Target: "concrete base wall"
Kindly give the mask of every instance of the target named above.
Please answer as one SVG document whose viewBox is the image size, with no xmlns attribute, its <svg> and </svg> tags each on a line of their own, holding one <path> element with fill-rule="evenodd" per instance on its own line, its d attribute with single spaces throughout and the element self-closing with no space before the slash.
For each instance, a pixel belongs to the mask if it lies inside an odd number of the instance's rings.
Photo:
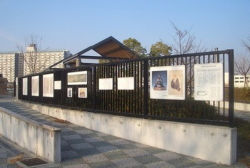
<svg viewBox="0 0 250 168">
<path fill-rule="evenodd" d="M 1 107 L 0 108 L 0 134 L 1 134 L 8 139 L 14 142 L 41 157 L 52 162 L 61 162 L 61 133 L 60 129 L 53 127 L 41 124 L 37 122 L 17 114 L 10 111 Z"/>
<path fill-rule="evenodd" d="M 152 120 L 110 115 L 64 109 L 45 106 L 24 102 L 20 102 L 23 104 L 48 115 L 71 122 L 78 125 L 122 138 L 148 145 L 164 149 L 170 151 L 194 157 L 218 163 L 230 165 L 236 162 L 237 134 L 236 128 L 231 128 L 219 126 L 213 126 L 196 124 L 180 123 L 176 122 Z"/>
</svg>

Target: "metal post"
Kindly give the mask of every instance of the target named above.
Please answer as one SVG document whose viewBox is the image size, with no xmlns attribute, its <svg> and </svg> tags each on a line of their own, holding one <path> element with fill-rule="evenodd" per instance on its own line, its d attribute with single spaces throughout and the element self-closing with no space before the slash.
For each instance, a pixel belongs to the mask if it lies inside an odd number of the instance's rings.
<svg viewBox="0 0 250 168">
<path fill-rule="evenodd" d="M 42 74 L 39 75 L 39 80 L 40 86 L 39 84 L 40 92 L 42 94 L 39 94 L 41 98 L 41 103 L 44 104 L 43 90 L 43 77 L 44 73 Z"/>
<path fill-rule="evenodd" d="M 28 100 L 30 103 L 31 99 L 31 84 L 32 86 L 31 80 L 31 76 L 27 77 L 28 82 L 27 80 L 27 83 L 28 89 L 27 87 L 28 96 Z"/>
<path fill-rule="evenodd" d="M 149 91 L 147 90 L 149 90 L 148 79 L 148 61 L 146 58 L 144 61 L 144 82 L 143 80 L 144 84 L 144 117 L 145 119 L 148 115 L 148 102 L 149 100 L 148 95 Z"/>
<path fill-rule="evenodd" d="M 219 61 L 219 56 L 220 55 L 216 54 L 214 56 L 214 63 L 218 63 Z M 218 51 L 218 48 L 215 48 L 215 51 Z"/>
<path fill-rule="evenodd" d="M 97 88 L 96 83 L 96 66 L 92 66 L 92 87 L 91 85 L 92 89 L 92 106 L 93 110 L 96 110 L 96 86 Z"/>
<path fill-rule="evenodd" d="M 61 69 L 61 75 L 60 73 L 61 77 L 61 106 L 65 105 L 66 100 L 65 102 L 66 99 L 65 94 L 65 90 L 67 90 L 67 87 L 65 87 L 65 80 L 67 79 L 64 78 L 65 74 L 64 70 L 65 72 L 64 68 L 62 71 Z"/>
<path fill-rule="evenodd" d="M 229 50 L 229 125 L 230 127 L 234 127 L 234 50 Z"/>
</svg>

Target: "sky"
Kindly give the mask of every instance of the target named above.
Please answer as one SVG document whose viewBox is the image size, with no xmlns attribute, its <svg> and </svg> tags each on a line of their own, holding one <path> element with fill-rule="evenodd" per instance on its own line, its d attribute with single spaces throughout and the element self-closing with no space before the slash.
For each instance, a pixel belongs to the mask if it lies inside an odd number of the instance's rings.
<svg viewBox="0 0 250 168">
<path fill-rule="evenodd" d="M 20 1 L 16 0 L 0 0 L 0 52 L 10 52 L 17 51 L 16 44 L 25 45 L 25 38 L 31 34 L 36 35 L 42 38 L 41 49 L 58 50 L 69 50 L 74 54 L 111 36 L 122 42 L 126 39 L 131 38 L 137 39 L 149 54 L 151 45 L 161 40 L 168 45 L 174 45 L 175 32 L 171 23 L 172 22 L 181 30 L 189 30 L 190 34 L 195 35 L 197 43 L 201 42 L 202 46 L 209 51 L 213 50 L 218 47 L 219 50 L 234 49 L 235 56 L 247 54 L 247 53 L 241 42 L 243 40 L 247 41 L 250 36 L 250 0 L 90 0 L 24 0 Z"/>
</svg>

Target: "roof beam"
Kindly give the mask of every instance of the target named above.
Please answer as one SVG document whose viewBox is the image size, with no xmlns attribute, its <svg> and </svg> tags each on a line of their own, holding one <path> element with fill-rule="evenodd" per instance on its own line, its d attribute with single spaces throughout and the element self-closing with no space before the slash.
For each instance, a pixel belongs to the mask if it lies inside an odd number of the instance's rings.
<svg viewBox="0 0 250 168">
<path fill-rule="evenodd" d="M 108 55 L 119 51 L 123 49 L 122 48 L 118 46 L 118 47 L 112 50 L 110 50 L 106 52 L 102 53 L 102 56 L 107 57 L 104 55 Z M 94 50 L 97 52 L 98 49 Z"/>
<path fill-rule="evenodd" d="M 109 57 L 95 56 L 90 56 L 82 55 L 81 54 L 80 59 L 105 59 L 105 60 L 109 59 L 110 61 L 110 59 L 123 60 L 127 60 L 130 58 L 125 58 L 113 57 Z"/>
</svg>

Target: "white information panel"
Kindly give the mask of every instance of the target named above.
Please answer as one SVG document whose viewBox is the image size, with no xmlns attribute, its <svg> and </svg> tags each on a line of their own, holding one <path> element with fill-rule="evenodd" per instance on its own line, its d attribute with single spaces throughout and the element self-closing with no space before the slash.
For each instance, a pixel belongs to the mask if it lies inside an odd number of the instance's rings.
<svg viewBox="0 0 250 168">
<path fill-rule="evenodd" d="M 32 96 L 39 96 L 39 76 L 32 76 Z"/>
<path fill-rule="evenodd" d="M 54 97 L 54 75 L 52 74 L 45 74 L 47 75 L 43 75 L 43 97 Z"/>
<path fill-rule="evenodd" d="M 223 100 L 223 64 L 221 63 L 211 63 L 207 64 L 195 64 L 194 67 L 194 99 L 197 100 L 208 100 L 219 101 Z"/>
<path fill-rule="evenodd" d="M 28 95 L 28 88 L 27 90 L 28 86 L 28 81 L 27 83 L 28 79 L 29 78 L 23 78 L 23 95 Z"/>
<path fill-rule="evenodd" d="M 185 65 L 179 65 L 177 66 L 169 66 L 151 67 L 150 70 L 150 98 L 153 99 L 167 99 L 180 100 L 184 100 L 185 98 Z"/>
<path fill-rule="evenodd" d="M 61 90 L 61 81 L 54 81 L 54 89 L 57 90 Z"/>
<path fill-rule="evenodd" d="M 124 77 L 122 78 L 118 78 L 118 90 L 134 90 L 134 77 Z"/>
<path fill-rule="evenodd" d="M 99 90 L 112 90 L 113 88 L 113 78 L 101 78 L 103 79 L 99 79 Z"/>
</svg>

